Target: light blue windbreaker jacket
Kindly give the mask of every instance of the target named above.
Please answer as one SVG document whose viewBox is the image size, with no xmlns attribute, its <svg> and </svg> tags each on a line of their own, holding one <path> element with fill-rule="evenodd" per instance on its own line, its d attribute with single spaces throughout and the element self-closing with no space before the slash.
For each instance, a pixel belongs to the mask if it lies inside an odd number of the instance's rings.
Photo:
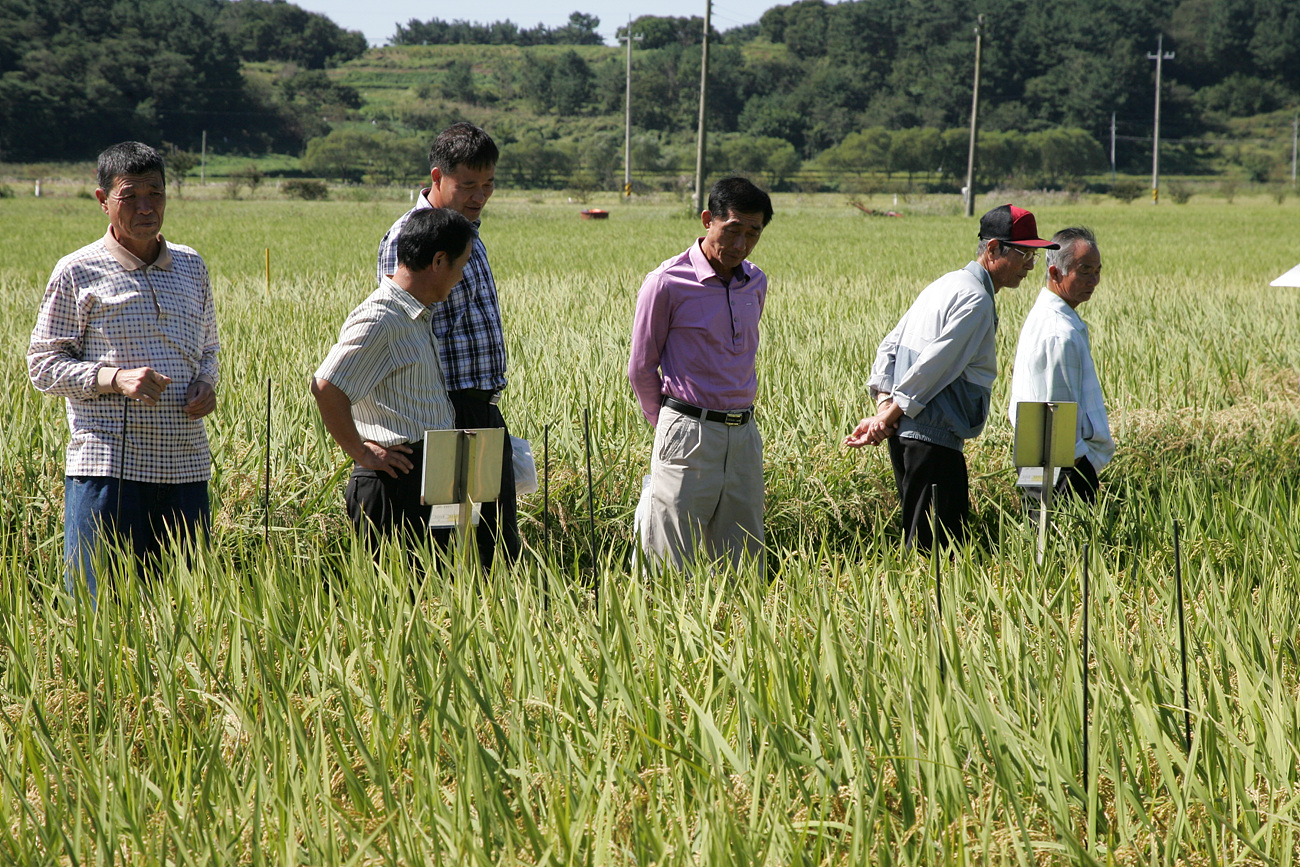
<svg viewBox="0 0 1300 867">
<path fill-rule="evenodd" d="M 990 409 L 991 387 L 997 375 L 995 336 L 997 323 L 994 286 L 988 272 L 974 260 L 964 268 L 944 275 L 924 289 L 878 349 L 868 384 L 872 394 L 889 393 L 904 412 L 897 435 L 962 451 L 964 441 L 982 433 Z"/>
</svg>

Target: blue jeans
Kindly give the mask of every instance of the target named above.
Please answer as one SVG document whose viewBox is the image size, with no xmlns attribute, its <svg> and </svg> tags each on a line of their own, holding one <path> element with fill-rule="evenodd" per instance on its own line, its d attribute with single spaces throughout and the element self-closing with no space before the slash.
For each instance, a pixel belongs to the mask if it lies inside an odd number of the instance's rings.
<svg viewBox="0 0 1300 867">
<path fill-rule="evenodd" d="M 85 476 L 66 476 L 65 481 L 65 578 L 67 590 L 74 593 L 79 579 L 84 580 L 89 595 L 94 598 L 98 590 L 93 565 L 94 551 L 105 541 L 127 542 L 140 561 L 159 551 L 169 535 L 205 534 L 210 524 L 210 503 L 207 481 L 173 484 L 126 481 L 121 483 L 120 514 L 118 502 L 119 480 L 113 477 Z"/>
</svg>

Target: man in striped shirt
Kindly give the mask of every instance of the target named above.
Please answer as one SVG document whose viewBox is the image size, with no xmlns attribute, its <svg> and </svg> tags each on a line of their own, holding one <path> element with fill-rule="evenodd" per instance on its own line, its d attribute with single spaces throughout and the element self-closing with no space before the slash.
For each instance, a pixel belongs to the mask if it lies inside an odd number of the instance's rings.
<svg viewBox="0 0 1300 867">
<path fill-rule="evenodd" d="M 123 142 L 107 149 L 98 157 L 96 197 L 110 224 L 103 238 L 59 260 L 50 278 L 32 334 L 27 357 L 30 377 L 37 390 L 65 398 L 71 438 L 67 449 L 65 487 L 65 554 L 70 592 L 83 583 L 93 598 L 98 590 L 92 555 L 101 541 L 113 537 L 127 539 L 138 558 L 156 555 L 168 533 L 183 536 L 209 524 L 211 456 L 202 419 L 215 409 L 219 343 L 209 274 L 201 257 L 191 248 L 167 242 L 161 234 L 166 201 L 164 164 L 159 152 L 139 142 Z"/>
<path fill-rule="evenodd" d="M 455 411 L 455 428 L 507 428 L 497 404 L 506 383 L 506 354 L 495 282 L 483 243 L 477 236 L 462 279 L 446 299 L 431 310 L 432 331 L 438 340 L 449 396 Z M 493 192 L 499 151 L 488 133 L 468 123 L 457 123 L 438 134 L 430 150 L 431 186 L 423 190 L 414 207 L 394 223 L 380 243 L 377 269 L 380 280 L 397 266 L 396 246 L 405 222 L 415 214 L 431 208 L 449 208 L 462 214 L 477 227 L 485 204 Z M 491 566 L 498 542 L 512 561 L 522 550 L 517 524 L 516 488 L 511 441 L 507 430 L 503 456 L 501 489 L 498 501 L 482 504 L 481 523 L 475 534 L 481 562 L 486 569 Z"/>
<path fill-rule="evenodd" d="M 1047 252 L 1047 282 L 1021 328 L 1011 381 L 1009 415 L 1014 428 L 1019 402 L 1072 401 L 1078 404 L 1074 467 L 1063 467 L 1054 488 L 1057 494 L 1072 493 L 1087 503 L 1095 502 L 1099 485 L 1098 472 L 1112 460 L 1115 449 L 1099 379 L 1092 359 L 1089 330 L 1076 309 L 1091 298 L 1099 284 L 1102 262 L 1094 234 L 1084 227 L 1071 227 L 1057 232 L 1052 239 L 1061 249 Z M 1041 488 L 1026 488 L 1026 496 L 1041 500 Z"/>
<path fill-rule="evenodd" d="M 328 432 L 355 463 L 345 494 L 348 513 L 354 525 L 374 542 L 396 530 L 412 541 L 427 534 L 430 508 L 420 504 L 421 475 L 416 469 L 422 457 L 424 431 L 453 428 L 454 411 L 447 394 L 439 352 L 439 342 L 430 326 L 433 305 L 443 302 L 458 282 L 472 254 L 476 231 L 467 219 L 453 210 L 429 208 L 409 215 L 396 242 L 396 268 L 382 278 L 379 287 L 346 318 L 339 339 L 315 373 L 311 389 Z"/>
</svg>

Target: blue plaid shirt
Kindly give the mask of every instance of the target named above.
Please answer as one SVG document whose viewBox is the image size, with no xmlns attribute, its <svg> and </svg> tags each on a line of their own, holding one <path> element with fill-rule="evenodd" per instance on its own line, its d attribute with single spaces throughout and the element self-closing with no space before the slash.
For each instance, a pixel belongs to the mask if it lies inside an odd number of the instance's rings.
<svg viewBox="0 0 1300 867">
<path fill-rule="evenodd" d="M 476 237 L 462 280 L 454 287 L 446 300 L 431 306 L 432 329 L 440 344 L 440 355 L 448 391 L 467 389 L 495 391 L 506 387 L 506 354 L 496 289 L 485 247 L 480 238 Z M 426 197 L 430 190 L 424 189 L 414 207 L 395 222 L 380 242 L 377 260 L 377 278 L 380 283 L 397 269 L 397 241 L 402 227 L 413 211 L 433 207 Z"/>
</svg>

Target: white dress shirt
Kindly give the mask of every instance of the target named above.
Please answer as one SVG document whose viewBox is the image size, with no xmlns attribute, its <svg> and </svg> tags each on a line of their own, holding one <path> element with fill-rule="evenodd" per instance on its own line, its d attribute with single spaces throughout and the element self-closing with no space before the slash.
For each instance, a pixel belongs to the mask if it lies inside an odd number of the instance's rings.
<svg viewBox="0 0 1300 867">
<path fill-rule="evenodd" d="M 1008 416 L 1015 426 L 1017 403 L 1053 401 L 1078 403 L 1078 412 L 1075 457 L 1087 457 L 1094 469 L 1099 470 L 1111 461 L 1115 450 L 1101 388 L 1091 354 L 1088 326 L 1073 308 L 1049 289 L 1043 288 L 1021 329 L 1012 375 Z"/>
</svg>

